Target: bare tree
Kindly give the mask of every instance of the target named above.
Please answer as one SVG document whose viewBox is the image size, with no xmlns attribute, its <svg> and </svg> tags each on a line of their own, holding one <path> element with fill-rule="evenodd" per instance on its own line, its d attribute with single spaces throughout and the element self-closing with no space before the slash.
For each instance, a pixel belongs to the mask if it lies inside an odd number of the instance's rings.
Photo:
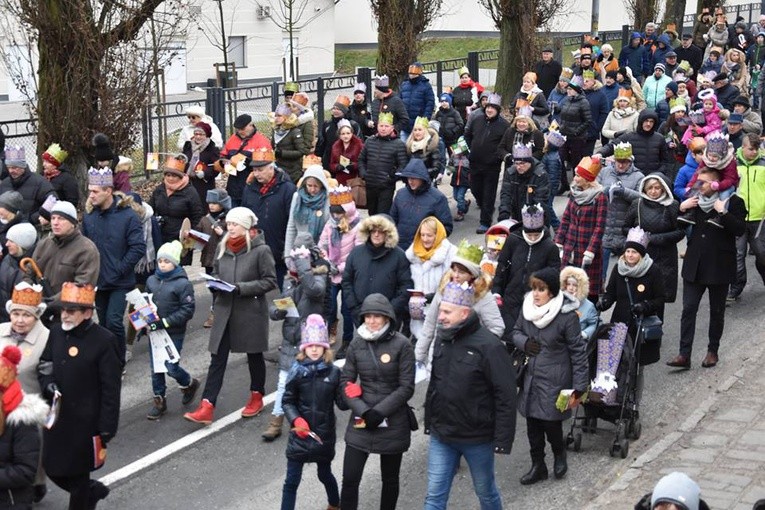
<svg viewBox="0 0 765 510">
<path fill-rule="evenodd" d="M 633 26 L 637 30 L 642 30 L 645 26 L 646 23 L 656 21 L 658 15 L 660 0 L 622 0 Z"/>
<path fill-rule="evenodd" d="M 52 142 L 59 142 L 70 154 L 69 166 L 82 181 L 89 157 L 91 136 L 95 131 L 109 134 L 116 151 L 133 148 L 140 130 L 141 110 L 148 102 L 153 80 L 157 74 L 175 55 L 167 43 L 184 38 L 186 5 L 180 0 L 123 0 L 119 2 L 104 2 L 97 0 L 0 0 L 0 10 L 4 13 L 5 32 L 11 47 L 28 49 L 29 65 L 38 70 L 37 83 L 28 83 L 18 76 L 18 66 L 6 61 L 12 79 L 29 98 L 30 115 L 38 117 L 38 148 L 43 148 Z"/>
<path fill-rule="evenodd" d="M 378 74 L 386 74 L 391 78 L 391 87 L 396 87 L 400 77 L 404 75 L 409 64 L 416 61 L 420 46 L 419 37 L 428 27 L 440 13 L 443 0 L 370 0 L 371 9 L 378 26 L 378 45 L 377 70 Z"/>
<path fill-rule="evenodd" d="M 571 1 L 567 0 L 478 0 L 479 4 L 488 12 L 500 32 L 499 62 L 495 89 L 502 97 L 505 105 L 520 86 L 523 74 L 532 69 L 538 57 L 537 38 L 537 29 L 547 27 L 556 15 L 569 10 Z"/>
</svg>

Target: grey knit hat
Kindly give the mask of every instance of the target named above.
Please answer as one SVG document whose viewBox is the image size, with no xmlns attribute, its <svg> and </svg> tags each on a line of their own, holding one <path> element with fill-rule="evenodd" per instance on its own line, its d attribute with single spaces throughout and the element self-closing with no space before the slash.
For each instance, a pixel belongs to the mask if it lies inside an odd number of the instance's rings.
<svg viewBox="0 0 765 510">
<path fill-rule="evenodd" d="M 34 226 L 29 223 L 20 223 L 15 225 L 14 225 L 7 231 L 6 238 L 14 243 L 24 250 L 25 252 L 31 249 L 35 244 L 37 240 L 37 232 Z"/>
<path fill-rule="evenodd" d="M 22 207 L 23 203 L 23 197 L 19 192 L 15 191 L 6 191 L 0 195 L 0 207 L 1 207 L 15 214 L 18 214 Z"/>
</svg>

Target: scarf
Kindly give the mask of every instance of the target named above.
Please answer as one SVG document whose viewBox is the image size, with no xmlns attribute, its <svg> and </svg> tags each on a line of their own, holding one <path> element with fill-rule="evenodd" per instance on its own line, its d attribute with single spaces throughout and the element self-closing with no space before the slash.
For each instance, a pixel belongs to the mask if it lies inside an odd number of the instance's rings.
<svg viewBox="0 0 765 510">
<path fill-rule="evenodd" d="M 231 252 L 235 254 L 240 252 L 247 244 L 247 236 L 231 237 L 229 236 L 227 241 L 226 246 Z"/>
<path fill-rule="evenodd" d="M 188 167 L 187 174 L 191 174 L 195 172 L 196 167 L 200 159 L 200 153 L 207 148 L 211 141 L 208 137 L 202 143 L 196 143 L 193 138 L 190 142 L 192 153 L 189 163 Z"/>
<path fill-rule="evenodd" d="M 564 297 L 563 292 L 560 292 L 543 306 L 536 306 L 533 302 L 532 292 L 528 292 L 524 298 L 522 310 L 523 316 L 526 320 L 532 322 L 538 329 L 543 329 L 550 324 L 560 311 L 562 306 Z"/>
<path fill-rule="evenodd" d="M 168 197 L 186 187 L 189 183 L 189 175 L 185 175 L 175 184 L 170 184 L 167 179 L 164 179 L 165 190 Z"/>
<path fill-rule="evenodd" d="M 448 342 L 453 342 L 458 332 L 464 323 L 463 321 L 457 325 L 451 327 L 447 327 L 438 322 L 437 327 L 437 338 L 443 341 Z"/>
<path fill-rule="evenodd" d="M 264 196 L 275 186 L 277 176 L 275 172 L 274 175 L 271 180 L 261 186 L 259 191 L 262 197 L 263 196 Z M 251 173 L 252 176 L 255 173 Z"/>
<path fill-rule="evenodd" d="M 715 203 L 719 197 L 719 193 L 715 192 L 712 196 L 708 197 L 702 194 L 698 194 L 698 206 L 703 212 L 708 213 L 712 210 Z"/>
<path fill-rule="evenodd" d="M 529 246 L 532 246 L 540 242 L 544 238 L 544 234 L 539 236 L 536 240 L 530 240 L 525 231 L 522 231 L 522 234 L 523 238 Z"/>
<path fill-rule="evenodd" d="M 274 146 L 278 145 L 281 140 L 288 134 L 289 130 L 281 126 L 280 126 L 274 129 Z"/>
<path fill-rule="evenodd" d="M 142 204 L 144 212 L 141 219 L 143 231 L 143 236 L 146 247 L 145 253 L 136 265 L 133 271 L 137 274 L 143 274 L 153 271 L 156 257 L 156 248 L 153 241 L 153 227 L 151 219 L 153 216 L 153 210 L 148 203 Z"/>
<path fill-rule="evenodd" d="M 442 241 L 446 239 L 447 235 L 445 228 L 440 221 L 436 221 L 436 233 L 434 242 L 430 249 L 427 249 L 423 246 L 420 234 L 421 225 L 418 229 L 415 235 L 413 246 L 413 252 L 422 262 L 430 260 L 441 245 Z"/>
<path fill-rule="evenodd" d="M 634 266 L 629 266 L 626 262 L 623 255 L 619 257 L 617 264 L 617 269 L 620 276 L 631 278 L 640 278 L 644 276 L 653 264 L 653 261 L 647 253 L 645 256 L 641 257 L 640 261 Z"/>
<path fill-rule="evenodd" d="M 628 107 L 624 109 L 614 108 L 613 112 L 615 117 L 621 119 L 629 117 L 635 114 L 637 112 L 630 106 L 628 106 Z"/>
<path fill-rule="evenodd" d="M 183 270 L 181 266 L 175 266 L 173 270 L 165 272 L 161 271 L 158 267 L 155 270 L 155 276 L 160 280 L 165 280 L 170 278 L 178 274 Z"/>
<path fill-rule="evenodd" d="M 586 205 L 592 202 L 603 190 L 602 185 L 596 182 L 593 182 L 591 187 L 584 189 L 579 189 L 573 186 L 570 189 L 570 193 L 577 205 Z"/>
<path fill-rule="evenodd" d="M 303 186 L 298 191 L 298 198 L 294 215 L 298 223 L 304 225 L 308 225 L 308 230 L 314 240 L 318 240 L 320 236 L 327 219 L 324 213 L 325 205 L 327 201 L 327 192 L 324 190 L 316 195 L 311 196 Z"/>
<path fill-rule="evenodd" d="M 339 247 L 342 240 L 342 235 L 351 231 L 360 221 L 358 215 L 350 222 L 345 214 L 339 221 L 332 219 L 332 220 L 336 227 L 331 230 L 331 237 L 330 244 L 334 247 Z"/>
<path fill-rule="evenodd" d="M 426 151 L 427 146 L 431 139 L 431 135 L 428 133 L 421 141 L 417 141 L 412 138 L 411 145 L 411 151 L 412 153 L 420 151 Z"/>
<path fill-rule="evenodd" d="M 10 333 L 10 337 L 12 341 L 13 341 L 18 345 L 22 343 L 25 339 L 27 335 L 26 333 L 22 334 L 17 332 L 12 329 L 11 329 Z"/>
<path fill-rule="evenodd" d="M 364 323 L 361 324 L 357 330 L 357 332 L 361 338 L 367 341 L 376 341 L 386 334 L 390 326 L 390 322 L 388 322 L 378 331 L 374 332 L 368 329 Z"/>
<path fill-rule="evenodd" d="M 53 168 L 55 169 L 45 170 L 44 175 L 45 178 L 49 181 L 58 176 L 62 173 L 61 172 L 58 168 Z"/>
<path fill-rule="evenodd" d="M 728 150 L 725 156 L 720 160 L 716 162 L 713 162 L 708 159 L 706 151 L 702 154 L 702 160 L 705 166 L 708 167 L 724 171 L 727 166 L 728 166 L 735 156 L 735 151 L 732 144 L 729 141 Z"/>
</svg>

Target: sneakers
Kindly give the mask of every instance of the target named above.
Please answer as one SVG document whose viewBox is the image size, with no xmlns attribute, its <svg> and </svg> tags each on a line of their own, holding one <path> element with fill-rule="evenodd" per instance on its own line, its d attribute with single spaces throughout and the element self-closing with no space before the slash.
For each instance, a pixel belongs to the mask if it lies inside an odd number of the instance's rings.
<svg viewBox="0 0 765 510">
<path fill-rule="evenodd" d="M 693 211 L 688 211 L 678 216 L 678 221 L 687 224 L 691 225 L 695 225 L 696 223 L 694 219 L 694 216 Z"/>
<path fill-rule="evenodd" d="M 464 220 L 465 214 L 460 212 L 459 212 L 453 217 L 453 221 L 458 222 L 460 222 Z"/>
<path fill-rule="evenodd" d="M 484 225 L 480 225 L 476 230 L 476 234 L 484 234 L 488 231 L 489 227 Z"/>
<path fill-rule="evenodd" d="M 248 418 L 256 416 L 262 411 L 263 407 L 263 396 L 260 392 L 252 391 L 249 399 L 243 410 L 242 409 L 241 416 L 244 418 Z"/>
<path fill-rule="evenodd" d="M 190 385 L 184 388 L 181 388 L 182 395 L 182 404 L 187 405 L 192 402 L 194 398 L 196 393 L 200 386 L 200 382 L 198 379 L 192 378 Z"/>
<path fill-rule="evenodd" d="M 198 408 L 193 412 L 184 414 L 184 418 L 190 421 L 207 425 L 211 424 L 213 420 L 214 410 L 214 405 L 204 398 L 200 403 Z"/>
<path fill-rule="evenodd" d="M 147 415 L 147 419 L 152 420 L 158 420 L 167 410 L 166 400 L 164 396 L 154 396 L 153 401 L 154 405 L 151 409 Z"/>
<path fill-rule="evenodd" d="M 281 436 L 284 419 L 283 415 L 278 416 L 272 415 L 271 419 L 266 429 L 262 435 L 263 441 L 270 442 Z"/>
<path fill-rule="evenodd" d="M 212 311 L 210 311 L 210 312 L 207 319 L 206 320 L 203 324 L 203 328 L 208 328 L 206 329 L 212 328 L 214 320 L 214 315 Z"/>
</svg>

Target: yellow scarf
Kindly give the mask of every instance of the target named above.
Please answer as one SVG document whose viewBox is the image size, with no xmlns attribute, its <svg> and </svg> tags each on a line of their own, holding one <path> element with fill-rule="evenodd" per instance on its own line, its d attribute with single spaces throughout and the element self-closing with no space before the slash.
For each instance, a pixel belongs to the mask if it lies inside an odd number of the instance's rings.
<svg viewBox="0 0 765 510">
<path fill-rule="evenodd" d="M 441 243 L 442 241 L 446 239 L 447 235 L 445 228 L 439 220 L 432 216 L 423 220 L 417 230 L 413 244 L 413 253 L 419 258 L 424 261 L 430 260 Z M 435 240 L 432 246 L 429 250 L 423 247 L 420 235 L 420 231 L 424 222 L 430 218 L 434 219 L 436 224 L 436 233 Z"/>
</svg>

